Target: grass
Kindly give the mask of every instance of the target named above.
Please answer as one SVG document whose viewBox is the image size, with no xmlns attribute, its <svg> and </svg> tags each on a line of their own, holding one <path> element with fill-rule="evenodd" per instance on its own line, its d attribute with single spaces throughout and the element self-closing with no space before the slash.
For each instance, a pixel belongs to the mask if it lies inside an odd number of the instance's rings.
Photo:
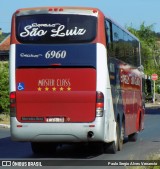
<svg viewBox="0 0 160 169">
<path fill-rule="evenodd" d="M 150 161 L 160 161 L 160 154 L 158 153 L 151 153 L 153 154 L 148 154 L 150 155 L 146 156 L 145 160 L 149 162 Z M 160 169 L 160 166 L 127 166 L 126 169 Z M 132 160 L 134 161 L 133 157 Z"/>
</svg>

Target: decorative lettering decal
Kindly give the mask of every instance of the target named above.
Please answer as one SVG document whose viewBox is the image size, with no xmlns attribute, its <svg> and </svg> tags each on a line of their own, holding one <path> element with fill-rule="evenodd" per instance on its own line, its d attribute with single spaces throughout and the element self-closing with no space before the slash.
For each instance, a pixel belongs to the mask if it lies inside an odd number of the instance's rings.
<svg viewBox="0 0 160 169">
<path fill-rule="evenodd" d="M 20 57 L 25 58 L 38 58 L 43 55 L 41 54 L 28 54 L 22 53 L 21 52 Z"/>
<path fill-rule="evenodd" d="M 125 74 L 121 75 L 121 83 L 128 84 L 129 84 L 129 79 L 130 81 L 129 76 L 130 75 L 123 75 Z"/>
<path fill-rule="evenodd" d="M 53 37 L 59 37 L 76 36 L 81 36 L 85 34 L 86 33 L 86 29 L 82 28 L 79 28 L 75 26 L 74 28 L 70 29 L 66 29 L 66 26 L 59 23 L 51 24 L 43 24 L 33 23 L 33 24 L 25 26 L 24 28 L 24 32 L 21 32 L 20 35 L 22 37 L 36 37 L 36 36 L 40 37 L 44 36 L 48 33 L 50 33 L 50 36 Z M 51 28 L 50 31 L 52 32 L 48 32 L 49 29 L 47 28 Z"/>
<path fill-rule="evenodd" d="M 57 51 L 53 50 L 51 51 L 47 51 L 45 55 L 45 58 L 47 59 L 58 58 L 56 59 L 62 58 L 63 60 L 66 56 L 67 52 L 64 50 L 60 51 L 62 50 Z"/>
<path fill-rule="evenodd" d="M 47 51 L 45 54 L 44 52 L 44 56 L 47 60 L 48 59 L 54 59 L 52 58 L 58 59 L 62 59 L 66 58 L 67 52 L 66 50 L 57 50 L 59 51 L 54 50 L 51 50 Z M 42 54 L 34 54 L 24 53 L 20 53 L 20 57 L 23 58 L 38 58 L 42 56 L 43 56 Z"/>
<path fill-rule="evenodd" d="M 56 91 L 71 91 L 71 84 L 70 79 L 42 79 L 38 81 L 38 86 L 37 90 L 40 91 L 51 91 L 55 92 Z"/>
<path fill-rule="evenodd" d="M 121 83 L 122 83 L 126 85 L 133 85 L 138 86 L 142 85 L 140 84 L 141 82 L 139 77 L 135 75 L 131 75 L 130 73 L 130 75 L 126 74 L 127 75 L 123 74 L 122 74 L 120 78 L 121 78 Z"/>
</svg>

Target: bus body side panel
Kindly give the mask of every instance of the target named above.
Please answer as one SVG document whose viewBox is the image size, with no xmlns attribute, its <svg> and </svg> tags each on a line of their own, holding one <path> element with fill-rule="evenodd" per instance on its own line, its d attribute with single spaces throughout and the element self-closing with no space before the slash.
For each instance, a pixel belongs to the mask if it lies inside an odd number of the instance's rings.
<svg viewBox="0 0 160 169">
<path fill-rule="evenodd" d="M 16 56 L 15 53 L 16 53 L 15 48 L 15 44 L 12 44 L 10 47 L 10 51 L 9 58 L 10 56 L 9 61 L 10 59 L 9 66 L 9 80 L 10 86 L 9 84 L 10 90 L 10 92 L 14 92 L 16 90 L 16 86 L 15 83 L 16 85 L 15 79 L 16 81 L 15 74 L 15 69 L 16 71 L 15 63 L 15 59 L 16 61 L 15 56 Z"/>
<path fill-rule="evenodd" d="M 139 131 L 139 128 L 137 128 L 137 122 L 139 123 L 140 112 L 142 111 L 142 93 L 141 89 L 142 81 L 142 76 L 141 72 L 137 69 L 133 67 L 124 64 L 120 64 L 120 80 L 122 92 L 122 97 L 124 106 L 125 118 L 125 125 L 126 123 L 125 129 L 126 135 L 130 135 L 131 134 Z"/>
<path fill-rule="evenodd" d="M 123 104 L 122 95 L 123 90 L 121 89 L 120 80 L 120 73 L 119 64 L 118 60 L 112 57 L 110 57 L 108 61 L 109 66 L 108 66 L 110 77 L 111 90 L 112 92 L 113 105 L 115 117 L 116 120 L 119 120 L 120 126 L 122 125 L 122 121 L 124 113 L 124 108 Z"/>
<path fill-rule="evenodd" d="M 116 122 L 114 114 L 113 106 L 113 102 L 112 98 L 110 82 L 109 75 L 107 60 L 107 51 L 105 46 L 101 44 L 98 43 L 97 46 L 97 83 L 97 89 L 95 90 L 103 92 L 104 96 L 104 116 L 105 120 L 104 127 L 104 141 L 107 142 L 115 141 L 116 139 L 115 132 L 116 134 Z"/>
<path fill-rule="evenodd" d="M 142 75 L 140 71 L 135 68 L 124 63 L 113 57 L 109 59 L 109 66 L 110 78 L 111 84 L 114 109 L 116 119 L 119 118 L 121 124 L 124 119 L 125 121 L 125 135 L 129 135 L 138 131 L 139 131 L 139 122 L 140 114 L 142 111 L 142 96 L 141 85 Z"/>
</svg>

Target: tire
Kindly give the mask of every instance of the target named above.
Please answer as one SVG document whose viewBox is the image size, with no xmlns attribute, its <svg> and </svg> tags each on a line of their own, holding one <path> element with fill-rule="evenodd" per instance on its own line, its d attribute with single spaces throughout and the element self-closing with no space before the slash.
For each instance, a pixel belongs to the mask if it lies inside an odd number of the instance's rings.
<svg viewBox="0 0 160 169">
<path fill-rule="evenodd" d="M 116 145 L 114 140 L 113 142 L 109 143 L 105 143 L 104 146 L 104 151 L 105 153 L 116 154 L 117 150 L 118 150 Z"/>
<path fill-rule="evenodd" d="M 116 154 L 117 150 L 118 152 L 118 148 L 119 144 L 118 146 L 119 142 L 119 126 L 117 122 L 116 129 L 116 140 L 110 143 L 104 143 L 104 152 L 107 153 Z"/>
<path fill-rule="evenodd" d="M 57 144 L 52 143 L 40 142 L 31 142 L 32 153 L 33 152 L 35 154 L 45 154 L 48 153 L 46 154 L 51 153 L 55 153 L 56 152 Z"/>
<path fill-rule="evenodd" d="M 103 144 L 99 142 L 92 142 L 94 143 L 89 143 L 87 146 L 87 152 L 98 153 L 103 153 L 103 147 L 102 149 L 103 145 Z"/>
<path fill-rule="evenodd" d="M 134 133 L 128 136 L 128 140 L 132 142 L 136 142 L 138 138 L 138 133 Z"/>
<path fill-rule="evenodd" d="M 119 127 L 119 132 L 118 135 L 119 133 L 118 146 L 118 151 L 121 151 L 123 147 L 124 133 L 124 122 L 122 122 L 122 126 L 120 128 L 120 126 L 118 123 Z"/>
</svg>

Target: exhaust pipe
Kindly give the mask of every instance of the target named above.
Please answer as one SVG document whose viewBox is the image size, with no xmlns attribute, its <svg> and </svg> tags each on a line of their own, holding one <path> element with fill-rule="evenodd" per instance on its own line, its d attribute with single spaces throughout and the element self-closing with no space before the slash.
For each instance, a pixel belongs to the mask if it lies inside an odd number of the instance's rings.
<svg viewBox="0 0 160 169">
<path fill-rule="evenodd" d="M 94 132 L 90 131 L 89 131 L 87 135 L 88 138 L 90 139 L 94 137 Z"/>
</svg>

